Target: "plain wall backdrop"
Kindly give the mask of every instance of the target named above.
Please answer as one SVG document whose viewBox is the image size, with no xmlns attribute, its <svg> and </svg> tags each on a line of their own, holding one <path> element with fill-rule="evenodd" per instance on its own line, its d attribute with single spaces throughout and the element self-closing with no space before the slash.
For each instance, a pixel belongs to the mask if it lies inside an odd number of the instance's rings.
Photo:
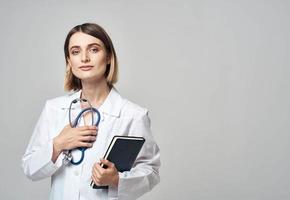
<svg viewBox="0 0 290 200">
<path fill-rule="evenodd" d="M 233 200 L 290 200 L 290 194 L 290 53 L 290 2 L 279 0 L 212 0 L 124 1 L 96 1 L 91 0 L 65 1 L 52 0 L 44 1 L 29 0 L 23 1 L 0 1 L 0 85 L 1 89 L 0 108 L 1 129 L 0 150 L 1 154 L 0 175 L 0 200 L 36 200 L 49 198 L 50 179 L 34 182 L 27 179 L 20 168 L 21 159 L 38 118 L 46 100 L 64 94 L 63 83 L 65 72 L 65 62 L 63 54 L 63 45 L 66 34 L 73 26 L 86 22 L 96 22 L 107 30 L 113 41 L 118 55 L 120 67 L 120 80 L 116 86 L 123 96 L 138 104 L 149 109 L 154 136 L 161 149 L 161 183 L 149 193 L 141 197 L 142 200 L 156 199 Z"/>
</svg>

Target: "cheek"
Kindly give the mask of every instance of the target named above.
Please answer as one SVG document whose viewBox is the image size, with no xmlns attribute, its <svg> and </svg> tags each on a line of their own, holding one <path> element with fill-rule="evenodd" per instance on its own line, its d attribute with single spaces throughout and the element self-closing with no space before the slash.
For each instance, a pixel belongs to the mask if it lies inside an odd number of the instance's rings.
<svg viewBox="0 0 290 200">
<path fill-rule="evenodd" d="M 93 62 L 99 65 L 104 65 L 106 62 L 106 57 L 103 55 L 102 54 L 92 57 L 91 58 Z"/>
<path fill-rule="evenodd" d="M 70 57 L 70 63 L 72 68 L 74 68 L 78 66 L 79 64 L 78 59 L 76 57 L 72 57 L 71 59 Z"/>
<path fill-rule="evenodd" d="M 78 69 L 77 71 L 79 64 L 79 63 L 77 59 L 75 58 L 77 57 L 71 57 L 70 60 L 69 64 L 70 63 L 71 70 L 74 75 L 77 76 L 78 72 Z"/>
</svg>

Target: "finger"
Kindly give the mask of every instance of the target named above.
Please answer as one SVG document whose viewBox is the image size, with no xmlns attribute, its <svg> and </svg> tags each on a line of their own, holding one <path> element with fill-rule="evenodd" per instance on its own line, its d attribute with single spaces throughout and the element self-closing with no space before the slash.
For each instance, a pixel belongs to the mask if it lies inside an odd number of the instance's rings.
<svg viewBox="0 0 290 200">
<path fill-rule="evenodd" d="M 95 130 L 82 130 L 81 132 L 80 130 L 80 135 L 84 136 L 89 135 L 97 135 L 97 131 Z"/>
<path fill-rule="evenodd" d="M 96 178 L 94 180 L 95 185 L 100 186 L 102 186 L 102 181 L 100 179 Z"/>
<path fill-rule="evenodd" d="M 100 181 L 97 177 L 93 176 L 90 178 L 93 180 L 94 184 L 99 186 L 100 185 Z"/>
<path fill-rule="evenodd" d="M 96 177 L 98 173 L 98 172 L 93 165 L 92 170 L 92 176 Z"/>
<path fill-rule="evenodd" d="M 105 159 L 102 159 L 100 160 L 101 162 L 102 163 L 108 167 L 109 168 L 114 168 L 115 167 L 114 163 L 111 162 Z"/>
<path fill-rule="evenodd" d="M 97 130 L 99 128 L 94 125 L 86 125 L 86 127 L 85 125 L 86 129 L 93 130 Z"/>
<path fill-rule="evenodd" d="M 93 170 L 92 177 L 96 180 L 100 179 L 98 177 L 98 174 L 94 171 L 96 170 Z"/>
<path fill-rule="evenodd" d="M 93 167 L 92 172 L 92 174 L 95 178 L 97 180 L 100 182 L 102 179 L 103 175 L 100 171 L 100 169 L 96 166 L 101 166 L 97 163 L 95 167 Z"/>
<path fill-rule="evenodd" d="M 90 142 L 91 143 L 95 141 L 96 140 L 96 136 L 82 136 L 81 139 L 81 141 L 86 142 Z"/>
<path fill-rule="evenodd" d="M 90 129 L 94 130 L 98 130 L 98 127 L 94 125 L 88 127 L 90 127 Z"/>
<path fill-rule="evenodd" d="M 83 131 L 86 130 L 97 130 L 97 127 L 95 126 L 90 126 L 87 125 L 83 126 L 77 127 L 75 128 Z"/>
<path fill-rule="evenodd" d="M 85 147 L 89 148 L 93 146 L 93 143 L 89 142 L 79 142 L 78 145 L 78 147 Z"/>
<path fill-rule="evenodd" d="M 104 174 L 104 169 L 101 165 L 101 163 L 95 163 L 94 165 L 94 169 L 98 172 L 96 173 L 102 175 Z"/>
</svg>

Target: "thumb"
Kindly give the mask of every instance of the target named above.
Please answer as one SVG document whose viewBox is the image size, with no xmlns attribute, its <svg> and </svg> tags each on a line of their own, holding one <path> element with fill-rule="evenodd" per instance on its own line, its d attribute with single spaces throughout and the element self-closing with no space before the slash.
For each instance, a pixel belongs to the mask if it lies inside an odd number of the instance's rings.
<svg viewBox="0 0 290 200">
<path fill-rule="evenodd" d="M 111 162 L 105 159 L 102 159 L 100 160 L 101 162 L 102 163 L 108 167 L 109 168 L 110 168 L 114 167 L 114 163 Z"/>
</svg>

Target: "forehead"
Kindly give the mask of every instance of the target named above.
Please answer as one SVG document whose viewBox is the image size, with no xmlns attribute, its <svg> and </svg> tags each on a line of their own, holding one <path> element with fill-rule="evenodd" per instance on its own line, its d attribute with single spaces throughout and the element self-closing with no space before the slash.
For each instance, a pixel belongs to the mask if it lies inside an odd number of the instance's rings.
<svg viewBox="0 0 290 200">
<path fill-rule="evenodd" d="M 72 35 L 69 42 L 69 48 L 73 46 L 76 46 L 85 47 L 90 44 L 95 43 L 96 43 L 104 47 L 104 46 L 103 42 L 99 39 L 85 33 L 81 32 L 77 32 Z"/>
</svg>

